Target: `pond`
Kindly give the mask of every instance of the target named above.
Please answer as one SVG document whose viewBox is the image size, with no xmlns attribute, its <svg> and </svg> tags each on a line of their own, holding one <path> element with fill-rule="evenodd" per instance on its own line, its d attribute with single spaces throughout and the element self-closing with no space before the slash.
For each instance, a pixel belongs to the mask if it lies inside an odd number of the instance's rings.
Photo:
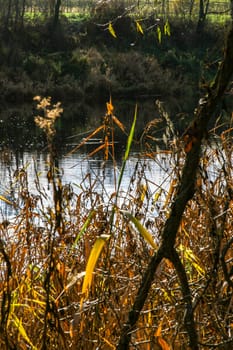
<svg viewBox="0 0 233 350">
<path fill-rule="evenodd" d="M 15 150 L 42 149 L 45 139 L 44 134 L 35 126 L 34 117 L 39 114 L 34 100 L 31 104 L 13 105 L 2 106 L 0 110 L 0 146 L 1 150 L 5 146 Z M 65 104 L 62 103 L 63 113 L 57 124 L 57 137 L 61 145 L 66 144 L 71 142 L 76 143 L 83 137 L 84 133 L 93 130 L 101 124 L 106 111 L 106 104 L 99 104 L 97 100 L 90 104 L 84 104 L 81 100 L 80 102 Z M 159 112 L 155 105 L 155 99 L 149 99 L 151 100 L 143 101 L 113 101 L 115 115 L 125 127 L 126 131 L 129 131 L 133 120 L 136 103 L 138 107 L 136 129 L 136 135 L 140 135 L 151 120 L 159 118 Z M 181 125 L 184 121 L 185 116 L 181 114 L 177 116 L 171 115 L 171 119 L 175 120 L 177 129 L 183 129 Z M 115 131 L 118 138 L 123 137 L 121 130 L 116 126 Z M 58 101 L 52 101 L 53 104 Z"/>
<path fill-rule="evenodd" d="M 115 159 L 103 162 L 103 155 L 98 154 L 89 158 L 87 153 L 98 145 L 100 135 L 95 135 L 95 139 L 90 142 L 76 152 L 70 153 L 84 138 L 99 126 L 105 113 L 105 106 L 85 106 L 77 104 L 64 107 L 64 113 L 58 123 L 57 128 L 57 146 L 59 154 L 59 166 L 62 176 L 62 185 L 71 184 L 76 193 L 91 187 L 105 196 L 107 201 L 116 190 L 118 181 L 121 170 L 127 138 L 120 130 L 116 130 Z M 48 183 L 48 155 L 45 136 L 35 125 L 33 116 L 39 112 L 32 105 L 7 107 L 0 115 L 0 135 L 1 139 L 0 146 L 0 194 L 3 198 L 0 202 L 1 216 L 0 220 L 4 220 L 16 213 L 12 207 L 4 201 L 5 197 L 13 201 L 15 190 L 14 185 L 17 181 L 15 174 L 22 169 L 27 172 L 27 184 L 29 191 L 36 194 L 38 190 L 38 181 L 47 198 L 52 198 L 51 187 Z M 121 185 L 121 192 L 130 191 L 131 182 L 136 175 L 142 183 L 146 183 L 152 195 L 161 188 L 166 189 L 170 181 L 171 161 L 170 156 L 161 153 L 157 155 L 155 159 L 140 156 L 140 151 L 133 147 L 126 165 Z M 149 121 L 158 116 L 154 101 L 148 101 L 139 105 L 136 132 L 137 139 Z M 135 107 L 135 100 L 128 103 L 117 104 L 116 113 L 117 117 L 125 126 L 128 134 L 132 123 Z"/>
<path fill-rule="evenodd" d="M 82 147 L 76 151 L 71 152 L 83 140 L 99 126 L 105 113 L 105 106 L 83 106 L 76 104 L 66 109 L 57 126 L 57 148 L 59 156 L 59 166 L 63 185 L 71 185 L 75 194 L 91 189 L 101 194 L 107 202 L 116 191 L 122 167 L 127 138 L 132 123 L 135 106 L 135 101 L 116 107 L 116 116 L 126 127 L 126 134 L 122 134 L 121 130 L 116 131 L 114 161 L 109 157 L 108 161 L 103 162 L 103 153 L 98 153 L 94 156 L 88 157 L 89 153 L 100 145 L 101 135 L 97 134 Z M 12 106 L 0 112 L 0 222 L 18 213 L 6 200 L 13 201 L 17 190 L 16 185 L 18 181 L 16 174 L 23 170 L 27 173 L 27 186 L 30 192 L 37 195 L 39 183 L 39 190 L 46 193 L 46 204 L 51 205 L 52 199 L 52 192 L 48 182 L 48 169 L 49 165 L 46 137 L 35 125 L 33 116 L 38 112 L 32 105 L 18 107 Z M 165 200 L 174 176 L 175 166 L 174 155 L 165 152 L 157 153 L 155 157 L 143 156 L 139 145 L 134 144 L 127 160 L 121 184 L 121 195 L 129 198 L 138 191 L 138 185 L 147 187 L 147 194 L 151 201 L 161 191 L 160 199 L 161 203 Z M 137 141 L 150 121 L 159 117 L 152 100 L 139 106 L 135 137 Z M 215 156 L 210 154 L 210 177 L 215 177 L 219 170 L 218 161 Z M 163 136 L 167 134 L 162 131 Z"/>
<path fill-rule="evenodd" d="M 17 176 L 22 171 L 27 173 L 27 186 L 30 192 L 36 195 L 39 187 L 41 192 L 46 194 L 46 201 L 49 206 L 52 202 L 52 188 L 48 181 L 48 155 L 46 152 L 32 151 L 25 151 L 18 154 L 2 154 L 0 161 L 0 185 L 2 199 L 0 196 L 0 221 L 6 220 L 13 215 L 17 214 L 18 210 L 16 210 L 4 200 L 5 198 L 12 202 L 14 201 L 14 189 L 17 190 L 19 186 Z M 118 159 L 116 163 L 111 160 L 104 161 L 99 157 L 89 159 L 87 154 L 83 152 L 76 152 L 70 155 L 62 154 L 59 160 L 59 167 L 63 186 L 67 185 L 71 185 L 74 192 L 78 194 L 83 191 L 88 191 L 91 187 L 93 191 L 98 192 L 108 201 L 115 192 L 121 169 L 123 163 L 123 159 Z M 171 166 L 170 159 L 164 154 L 157 155 L 155 159 L 143 158 L 137 153 L 132 152 L 126 163 L 121 185 L 121 196 L 131 193 L 135 195 L 136 190 L 132 181 L 136 176 L 140 181 L 141 185 L 146 184 L 147 188 L 150 193 L 151 198 L 161 189 L 166 189 L 170 181 L 171 171 Z"/>
</svg>

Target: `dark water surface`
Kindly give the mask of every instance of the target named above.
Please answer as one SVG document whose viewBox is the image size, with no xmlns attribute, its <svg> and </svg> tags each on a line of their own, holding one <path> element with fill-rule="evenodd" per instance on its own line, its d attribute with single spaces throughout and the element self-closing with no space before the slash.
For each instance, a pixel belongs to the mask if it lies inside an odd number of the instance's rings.
<svg viewBox="0 0 233 350">
<path fill-rule="evenodd" d="M 107 202 L 116 189 L 122 164 L 122 160 L 118 160 L 116 165 L 111 160 L 104 162 L 100 158 L 93 159 L 89 159 L 85 153 L 78 152 L 68 156 L 66 155 L 61 156 L 59 166 L 63 185 L 71 185 L 76 194 L 86 190 L 87 192 L 91 188 L 105 197 Z M 46 194 L 46 201 L 49 206 L 52 202 L 52 189 L 48 182 L 48 154 L 45 152 L 31 151 L 25 151 L 16 157 L 13 153 L 9 155 L 5 154 L 5 157 L 11 157 L 7 161 L 2 157 L 0 161 L 0 183 L 1 195 L 11 201 L 14 201 L 14 193 L 18 188 L 18 173 L 25 170 L 27 174 L 27 185 L 30 192 L 36 195 L 38 191 L 37 187 L 38 183 L 41 191 Z M 170 176 L 169 161 L 164 154 L 159 155 L 154 159 L 138 158 L 138 153 L 132 153 L 126 164 L 121 186 L 122 193 L 130 193 L 130 185 L 133 177 L 136 176 L 140 179 L 142 184 L 146 183 L 152 197 L 161 188 L 166 189 L 170 180 Z M 12 206 L 7 204 L 4 200 L 0 199 L 0 214 L 1 220 L 5 220 L 14 213 Z M 132 191 L 131 195 L 135 194 L 135 189 L 132 184 Z"/>
<path fill-rule="evenodd" d="M 68 155 L 87 135 L 101 125 L 106 109 L 105 105 L 97 106 L 82 105 L 78 103 L 64 107 L 64 113 L 58 122 L 56 135 L 59 158 L 59 166 L 62 176 L 62 184 L 71 184 L 76 193 L 93 185 L 97 191 L 104 191 L 106 198 L 111 196 L 116 190 L 127 140 L 127 136 L 116 126 L 115 138 L 116 142 L 115 163 L 110 159 L 104 164 L 101 153 L 94 157 L 88 158 L 87 153 L 99 146 L 98 142 L 101 138 L 101 134 L 95 135 L 95 140 L 76 152 Z M 36 194 L 38 190 L 36 184 L 40 182 L 40 188 L 50 197 L 51 188 L 48 184 L 48 156 L 45 135 L 35 126 L 34 117 L 38 112 L 33 104 L 19 107 L 11 106 L 0 112 L 0 195 L 11 200 L 14 196 L 14 185 L 17 181 L 15 174 L 20 170 L 26 171 L 29 191 Z M 133 175 L 143 176 L 142 183 L 149 180 L 150 191 L 155 192 L 161 187 L 166 187 L 169 181 L 170 161 L 165 154 L 158 155 L 156 159 L 139 159 L 139 151 L 132 147 L 131 154 L 127 162 L 122 182 L 122 191 L 129 192 L 129 185 Z M 154 101 L 144 103 L 140 103 L 138 110 L 137 127 L 135 137 L 141 134 L 143 129 L 148 122 L 157 116 Z M 116 117 L 126 126 L 126 133 L 129 132 L 133 119 L 136 102 L 116 104 L 115 111 Z M 1 220 L 12 214 L 12 207 L 0 198 Z"/>
<path fill-rule="evenodd" d="M 103 152 L 91 157 L 87 155 L 100 145 L 103 135 L 98 133 L 81 148 L 71 153 L 87 136 L 102 124 L 106 109 L 106 105 L 84 105 L 80 103 L 64 106 L 64 112 L 57 124 L 56 142 L 59 160 L 59 167 L 63 185 L 71 184 L 76 194 L 82 191 L 94 190 L 100 193 L 108 201 L 116 190 L 123 162 L 124 153 L 126 148 L 127 138 L 133 120 L 136 102 L 132 101 L 129 102 L 116 102 L 114 112 L 118 119 L 125 125 L 126 133 L 122 133 L 116 124 L 115 129 L 115 156 L 113 161 L 110 156 L 108 162 L 103 162 Z M 42 131 L 35 126 L 34 117 L 38 112 L 33 103 L 31 105 L 9 106 L 0 110 L 0 222 L 13 212 L 12 206 L 6 203 L 3 198 L 14 202 L 15 192 L 20 191 L 17 176 L 19 170 L 27 173 L 27 186 L 30 192 L 37 194 L 39 185 L 41 193 L 46 193 L 46 199 L 48 206 L 52 204 L 52 196 L 51 187 L 48 183 L 48 176 L 49 161 L 46 138 Z M 163 200 L 174 175 L 174 155 L 167 153 L 158 153 L 153 159 L 142 155 L 139 144 L 134 143 L 130 151 L 130 155 L 127 161 L 121 185 L 121 191 L 129 196 L 135 194 L 135 183 L 146 184 L 151 198 L 163 188 Z M 151 121 L 159 117 L 155 107 L 155 101 L 151 100 L 143 103 L 139 101 L 135 136 L 135 140 L 139 140 L 147 124 Z M 211 149 L 209 158 L 214 162 L 210 167 L 211 177 L 215 177 L 219 170 L 213 167 L 219 168 L 218 163 L 212 156 Z"/>
</svg>

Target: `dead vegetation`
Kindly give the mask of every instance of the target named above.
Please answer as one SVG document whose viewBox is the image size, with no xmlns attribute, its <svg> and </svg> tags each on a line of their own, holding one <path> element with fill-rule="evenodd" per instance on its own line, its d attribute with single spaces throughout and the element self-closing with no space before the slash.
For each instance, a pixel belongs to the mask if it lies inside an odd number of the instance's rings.
<svg viewBox="0 0 233 350">
<path fill-rule="evenodd" d="M 137 109 L 132 123 L 121 170 L 117 171 L 111 194 L 105 190 L 105 166 L 103 172 L 101 191 L 96 184 L 96 179 L 81 182 L 79 191 L 75 192 L 71 185 L 63 185 L 58 162 L 53 146 L 54 122 L 62 111 L 60 104 L 52 105 L 50 100 L 37 97 L 39 108 L 43 107 L 44 112 L 36 122 L 47 132 L 50 157 L 48 168 L 48 182 L 51 189 L 50 193 L 41 188 L 38 173 L 36 179 L 38 193 L 29 193 L 26 169 L 19 169 L 15 175 L 15 186 L 18 190 L 14 203 L 2 196 L 2 200 L 18 209 L 15 219 L 1 223 L 0 258 L 1 267 L 0 290 L 1 313 L 0 328 L 0 344 L 2 349 L 116 349 L 123 326 L 135 300 L 141 281 L 149 262 L 161 243 L 161 233 L 171 210 L 185 156 L 185 151 L 177 136 L 169 117 L 158 105 L 165 126 L 163 144 L 154 149 L 145 142 L 155 136 L 158 123 L 152 123 L 143 134 L 144 156 L 142 151 L 134 170 L 128 188 L 122 188 L 121 182 L 133 140 Z M 195 322 L 200 349 L 232 349 L 233 324 L 232 313 L 232 258 L 232 215 L 232 160 L 231 125 L 227 125 L 217 137 L 218 124 L 212 131 L 212 141 L 203 146 L 194 197 L 188 202 L 178 230 L 175 246 L 186 274 L 191 294 Z M 157 271 L 135 327 L 131 331 L 130 349 L 187 349 L 189 340 L 184 324 L 185 314 L 185 302 L 181 283 L 172 262 L 164 258 Z M 103 152 L 103 161 L 115 162 L 114 135 L 115 127 L 125 132 L 124 126 L 115 115 L 111 99 L 102 123 L 83 143 L 100 133 L 103 143 L 89 153 L 92 158 L 96 153 Z M 165 161 L 169 168 L 166 184 L 157 182 L 148 175 L 148 157 L 163 169 Z"/>
</svg>

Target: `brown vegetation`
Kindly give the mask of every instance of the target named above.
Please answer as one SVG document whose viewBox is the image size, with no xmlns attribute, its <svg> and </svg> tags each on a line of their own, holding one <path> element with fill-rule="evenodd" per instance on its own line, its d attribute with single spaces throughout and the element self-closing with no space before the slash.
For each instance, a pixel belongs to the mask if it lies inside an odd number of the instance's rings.
<svg viewBox="0 0 233 350">
<path fill-rule="evenodd" d="M 232 115 L 228 124 L 223 123 L 220 115 L 212 119 L 213 129 L 208 131 L 209 122 L 216 112 L 233 72 L 233 26 L 229 33 L 223 60 L 219 67 L 215 80 L 207 88 L 195 111 L 193 120 L 181 138 L 177 133 L 170 118 L 161 103 L 157 102 L 160 119 L 149 122 L 139 141 L 141 151 L 128 187 L 123 189 L 121 184 L 134 136 L 137 113 L 136 107 L 120 171 L 116 168 L 115 129 L 126 132 L 123 124 L 114 114 L 114 109 L 111 99 L 107 105 L 107 111 L 100 125 L 72 152 L 76 151 L 97 135 L 101 135 L 100 145 L 90 151 L 89 158 L 98 153 L 103 153 L 103 165 L 100 175 L 95 178 L 86 173 L 76 192 L 71 184 L 63 185 L 61 171 L 55 145 L 55 123 L 62 113 L 60 103 L 53 105 L 50 98 L 36 97 L 39 112 L 34 121 L 46 134 L 49 154 L 47 174 L 48 191 L 40 185 L 39 171 L 35 172 L 36 193 L 30 193 L 26 168 L 17 169 L 12 173 L 11 196 L 0 195 L 0 199 L 18 213 L 14 218 L 7 218 L 0 224 L 0 345 L 2 350 L 15 349 L 116 349 L 120 350 L 135 349 L 194 349 L 233 349 L 233 277 L 232 264 L 233 176 Z M 162 168 L 169 165 L 166 182 L 157 183 L 147 172 L 149 158 Z M 105 186 L 106 170 L 105 165 L 108 160 L 114 163 L 114 180 L 111 193 Z M 128 70 L 116 70 L 116 74 L 134 79 L 133 69 L 128 62 Z M 91 73 L 98 76 L 104 67 L 102 56 L 95 53 L 99 63 Z M 163 121 L 163 141 L 159 143 L 156 136 Z M 10 170 L 10 161 L 5 153 L 1 154 Z M 140 74 L 140 84 L 146 70 L 142 64 Z M 158 76 L 152 69 L 153 80 Z M 149 67 L 156 66 L 145 60 Z"/>
<path fill-rule="evenodd" d="M 170 168 L 167 187 L 162 187 L 147 176 L 147 160 L 143 157 L 139 158 L 128 188 L 123 190 L 116 182 L 111 193 L 106 193 L 103 167 L 101 191 L 94 178 L 80 184 L 80 191 L 76 194 L 71 186 L 63 185 L 53 147 L 53 129 L 47 133 L 50 147 L 50 161 L 48 171 L 48 183 L 52 187 L 53 199 L 41 188 L 38 174 L 37 181 L 38 194 L 29 193 L 26 169 L 19 169 L 15 177 L 18 190 L 16 202 L 7 202 L 19 209 L 14 221 L 3 222 L 1 226 L 1 322 L 0 343 L 2 349 L 69 349 L 115 349 L 118 343 L 122 327 L 127 321 L 126 316 L 133 304 L 149 262 L 164 239 L 163 233 L 167 219 L 171 215 L 185 157 L 185 153 L 168 116 L 158 104 L 162 120 L 166 123 L 164 142 L 169 152 L 165 152 Z M 203 148 L 194 195 L 186 207 L 177 233 L 175 246 L 190 289 L 199 347 L 204 348 L 218 347 L 224 349 L 230 349 L 232 345 L 232 178 L 232 145 L 230 141 L 231 127 L 227 125 L 220 137 L 216 137 L 217 124 L 211 135 L 215 137 L 215 142 L 206 144 Z M 130 332 L 130 348 L 147 349 L 188 349 L 188 336 L 184 321 L 189 319 L 185 315 L 186 303 L 181 276 L 177 277 L 175 261 L 163 260 L 156 271 L 137 319 L 137 324 Z M 114 156 L 114 131 L 117 126 L 124 132 L 123 124 L 113 115 L 113 107 L 110 100 L 103 123 L 87 140 L 103 132 L 103 146 L 98 151 L 103 152 L 104 158 Z M 45 119 L 37 118 L 37 122 L 47 130 L 61 112 L 59 104 L 52 106 L 50 100 L 37 100 L 45 113 Z M 147 155 L 162 167 L 164 162 L 161 151 L 153 152 L 146 140 L 151 142 L 152 128 L 154 137 L 158 123 L 150 123 L 144 133 L 141 141 L 147 148 Z M 91 267 L 92 278 L 83 290 L 83 280 L 94 248 L 99 259 Z"/>
</svg>

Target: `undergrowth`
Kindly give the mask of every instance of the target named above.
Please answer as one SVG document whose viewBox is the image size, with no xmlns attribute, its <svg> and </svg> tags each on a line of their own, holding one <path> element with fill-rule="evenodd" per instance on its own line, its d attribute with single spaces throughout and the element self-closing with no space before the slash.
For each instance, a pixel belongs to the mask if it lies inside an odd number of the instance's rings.
<svg viewBox="0 0 233 350">
<path fill-rule="evenodd" d="M 87 174 L 78 185 L 78 190 L 71 184 L 64 184 L 54 141 L 56 120 L 63 113 L 60 104 L 53 105 L 50 98 L 44 99 L 37 96 L 39 114 L 34 120 L 47 136 L 49 158 L 47 167 L 48 189 L 41 185 L 39 171 L 35 168 L 36 191 L 30 192 L 26 168 L 12 169 L 8 162 L 12 181 L 9 195 L 1 195 L 0 199 L 17 212 L 14 217 L 5 217 L 1 224 L 0 255 L 0 343 L 1 349 L 115 349 L 120 335 L 120 331 L 133 302 L 143 273 L 160 241 L 160 235 L 170 209 L 174 194 L 178 186 L 185 155 L 189 150 L 185 148 L 162 104 L 157 102 L 160 118 L 149 122 L 138 142 L 141 150 L 128 185 L 124 188 L 121 181 L 124 176 L 125 168 L 130 161 L 129 156 L 135 136 L 134 130 L 138 112 L 136 107 L 129 133 L 121 121 L 114 114 L 114 107 L 111 100 L 107 103 L 107 110 L 101 124 L 84 139 L 72 152 L 76 152 L 93 138 L 99 137 L 99 144 L 90 150 L 88 157 L 93 159 L 97 153 L 102 154 L 103 162 L 100 175 L 94 177 Z M 233 330 L 232 305 L 232 243 L 232 177 L 233 173 L 231 136 L 232 126 L 227 125 L 217 133 L 219 125 L 215 125 L 203 150 L 196 186 L 195 196 L 188 204 L 179 229 L 176 246 L 186 271 L 193 298 L 200 348 L 230 349 L 232 345 Z M 187 335 L 183 325 L 183 302 L 180 284 L 172 264 L 164 260 L 154 278 L 154 283 L 135 329 L 132 333 L 131 349 L 188 349 Z M 116 162 L 115 135 L 116 127 L 128 136 L 122 163 Z M 114 181 L 111 192 L 106 189 L 106 162 L 114 162 Z M 150 171 L 154 164 L 159 169 L 160 178 Z M 164 134 L 161 140 L 161 126 Z"/>
</svg>

